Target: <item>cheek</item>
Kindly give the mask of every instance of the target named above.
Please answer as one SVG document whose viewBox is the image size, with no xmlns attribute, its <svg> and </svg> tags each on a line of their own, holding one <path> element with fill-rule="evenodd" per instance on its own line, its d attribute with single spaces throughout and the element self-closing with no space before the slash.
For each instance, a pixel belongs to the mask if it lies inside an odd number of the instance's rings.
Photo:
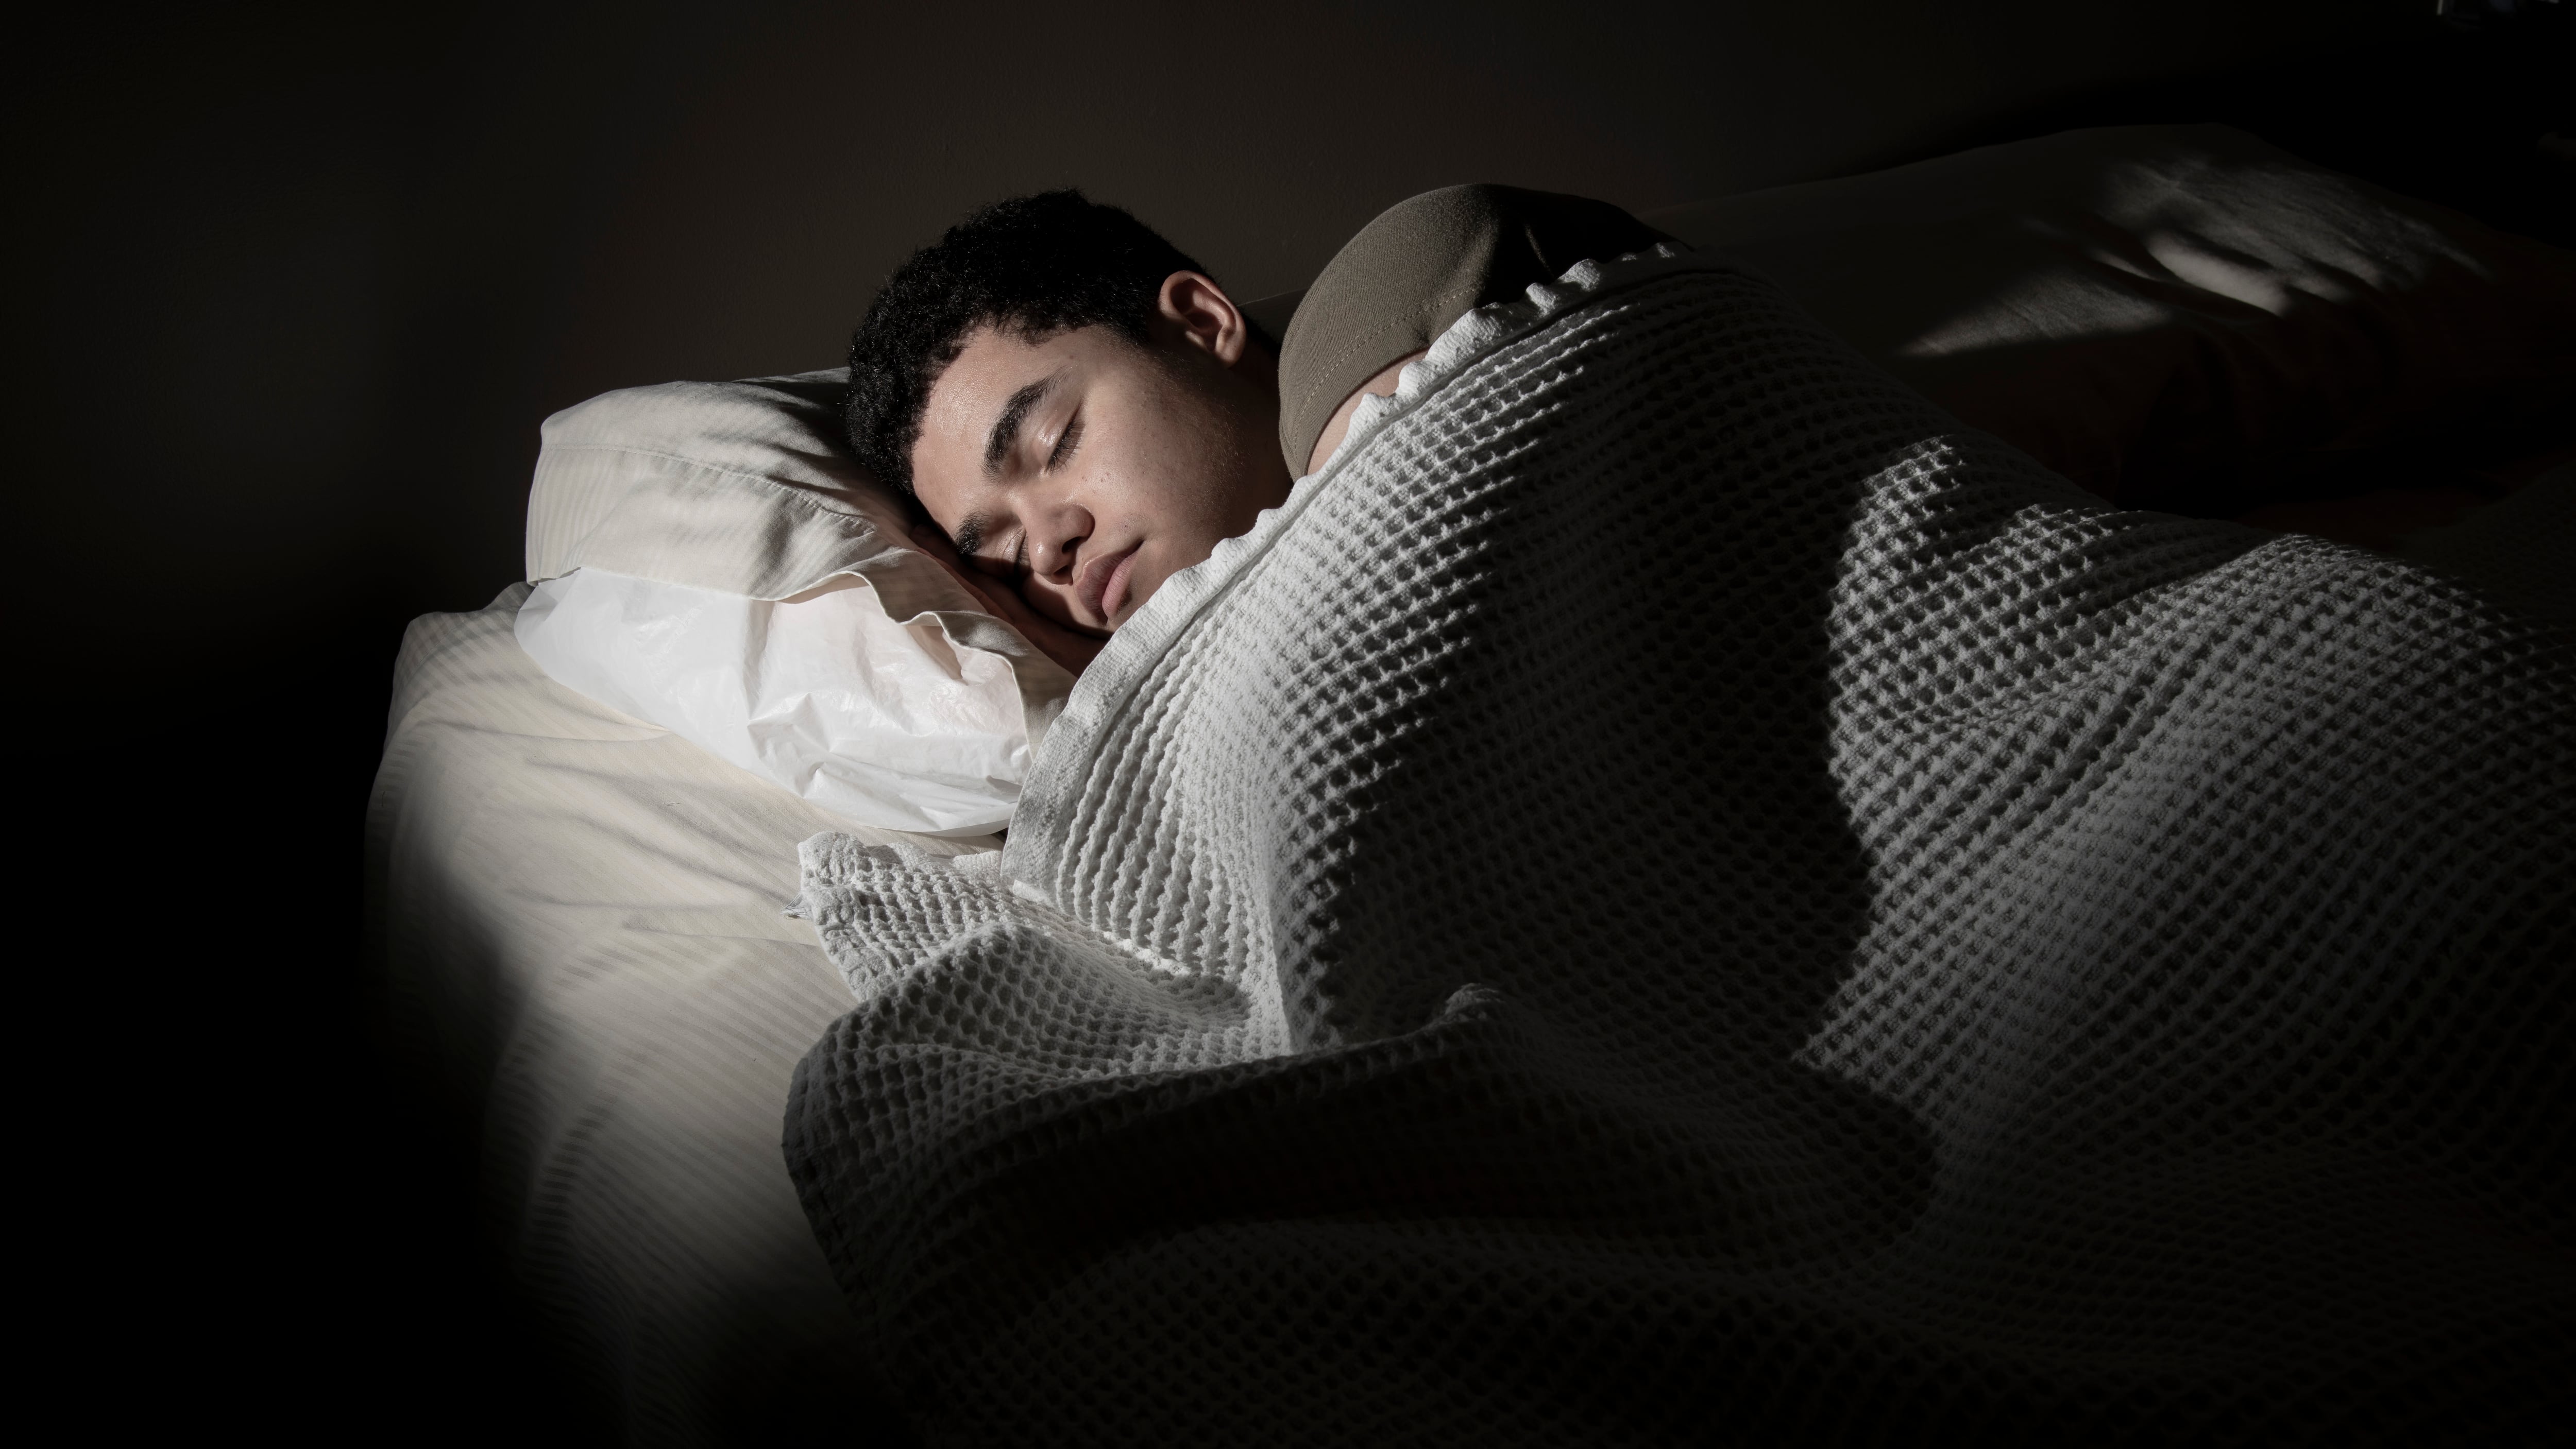
<svg viewBox="0 0 2576 1449">
<path fill-rule="evenodd" d="M 1167 377 L 1158 377 L 1103 409 L 1097 428 L 1100 449 L 1092 460 L 1093 509 L 1105 532 L 1114 537 L 1150 535 L 1197 557 L 1171 559 L 1174 570 L 1205 555 L 1217 540 L 1243 528 L 1257 510 L 1238 507 L 1249 468 L 1238 429 L 1215 401 Z"/>
<path fill-rule="evenodd" d="M 1091 509 L 1111 532 L 1161 528 L 1189 510 L 1194 477 L 1200 472 L 1192 456 L 1197 451 L 1184 423 L 1170 411 L 1141 407 L 1101 430 L 1100 445 L 1090 459 Z"/>
<path fill-rule="evenodd" d="M 1209 544 L 1231 530 L 1246 460 L 1231 420 L 1205 398 L 1185 393 L 1176 398 L 1167 416 L 1171 444 L 1159 482 L 1163 503 L 1175 520 L 1187 519 L 1197 531 L 1210 531 Z"/>
</svg>

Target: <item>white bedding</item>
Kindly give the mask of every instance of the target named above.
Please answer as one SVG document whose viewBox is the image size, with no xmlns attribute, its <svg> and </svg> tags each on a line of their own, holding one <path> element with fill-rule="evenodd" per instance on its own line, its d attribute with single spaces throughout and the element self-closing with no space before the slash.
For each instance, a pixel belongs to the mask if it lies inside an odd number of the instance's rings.
<svg viewBox="0 0 2576 1449">
<path fill-rule="evenodd" d="M 390 733 L 368 820 L 371 906 L 404 1051 L 462 1121 L 480 1121 L 487 1202 L 511 1268 L 621 1440 L 646 1443 L 759 1442 L 820 1407 L 862 1439 L 871 1397 L 846 1313 L 788 1181 L 777 1142 L 792 1066 L 850 1000 L 807 924 L 779 914 L 796 889 L 796 842 L 846 823 L 664 731 L 613 712 L 547 679 L 511 635 L 521 584 L 478 613 L 424 616 L 410 628 L 398 667 Z M 859 833 L 947 854 L 993 843 Z"/>
<path fill-rule="evenodd" d="M 858 830 L 652 726 L 619 715 L 548 680 L 511 637 L 520 584 L 477 613 L 430 615 L 413 624 L 398 668 L 388 745 L 368 824 L 372 906 L 415 1069 L 439 1081 L 448 1109 L 488 1128 L 486 1198 L 512 1266 L 623 1441 L 662 1444 L 762 1441 L 764 1422 L 825 1403 L 860 1438 L 874 1392 L 857 1334 L 796 1200 L 777 1147 L 793 1064 L 852 1002 L 808 924 L 779 914 L 796 890 L 796 843 L 824 829 L 941 852 L 993 846 Z M 2557 515 L 2537 522 L 2521 504 L 2494 512 L 2520 536 L 2567 537 L 2568 485 L 2524 499 Z"/>
<path fill-rule="evenodd" d="M 518 642 L 550 677 L 629 716 L 653 723 L 854 823 L 883 829 L 964 837 L 986 836 L 1006 827 L 1031 755 L 1026 710 L 1008 658 L 953 644 L 933 616 L 905 622 L 889 615 L 865 578 L 844 574 L 792 599 L 773 601 L 585 568 L 538 583 L 515 619 Z"/>
</svg>

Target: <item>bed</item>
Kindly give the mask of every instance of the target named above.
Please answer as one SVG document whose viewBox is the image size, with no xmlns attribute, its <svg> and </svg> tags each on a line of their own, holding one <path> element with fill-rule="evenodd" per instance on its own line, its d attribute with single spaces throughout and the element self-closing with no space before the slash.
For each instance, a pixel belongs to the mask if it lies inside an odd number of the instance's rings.
<svg viewBox="0 0 2576 1449">
<path fill-rule="evenodd" d="M 516 1278 L 573 1372 L 590 1375 L 575 1396 L 635 1442 L 693 1443 L 761 1438 L 760 1427 L 867 1394 L 842 1307 L 777 1160 L 778 1112 L 794 1063 L 848 1000 L 807 926 L 779 913 L 795 888 L 794 841 L 848 825 L 664 732 L 599 706 L 547 678 L 517 645 L 511 627 L 523 584 L 478 613 L 425 617 L 407 635 L 371 826 L 387 984 L 408 1033 L 405 1054 L 444 1108 L 477 1125 L 485 1193 Z"/>
<path fill-rule="evenodd" d="M 906 1434 L 873 1343 L 846 1306 L 781 1156 L 781 1122 L 798 1064 L 851 1011 L 853 990 L 807 920 L 783 913 L 800 895 L 799 844 L 825 834 L 938 859 L 994 853 L 999 838 L 938 838 L 856 827 L 686 743 L 555 683 L 520 650 L 512 629 L 524 583 L 474 614 L 425 616 L 406 636 L 369 824 L 371 904 L 406 1058 L 481 1144 L 483 1189 L 510 1271 L 601 1413 L 633 1443 L 757 1442 L 819 1418 L 864 1441 Z M 2565 611 L 2566 478 L 2516 489 L 2566 445 L 2569 358 L 2546 350 L 2574 310 L 2566 257 L 2421 208 L 2325 219 L 2318 231 L 2407 227 L 2421 254 L 2464 250 L 2466 265 L 2392 277 L 2378 291 L 2404 304 L 2366 320 L 2371 359 L 2398 358 L 2416 370 L 2359 376 L 2345 338 L 2266 325 L 2307 315 L 2279 293 L 2301 274 L 2260 247 L 2261 225 L 2214 225 L 2226 205 L 2317 217 L 2332 208 L 2276 189 L 2230 197 L 2191 180 L 2286 164 L 2248 138 L 2203 127 L 2072 134 L 1865 177 L 1673 209 L 1650 219 L 1772 276 L 1844 340 L 1917 391 L 2098 493 L 2137 506 L 2237 514 L 2226 498 L 2293 510 L 2391 481 L 2426 482 L 2423 458 L 2447 458 L 2432 487 L 2406 490 L 2411 549 L 2535 612 Z M 2311 404 L 2318 376 L 2348 387 L 2347 407 L 2329 417 Z M 2115 327 L 2067 299 L 2081 293 L 2126 310 Z M 2391 393 L 2423 400 L 2408 410 L 2352 404 Z M 559 568 L 532 540 L 532 579 Z M 2120 198 L 2163 198 L 2132 216 Z"/>
</svg>

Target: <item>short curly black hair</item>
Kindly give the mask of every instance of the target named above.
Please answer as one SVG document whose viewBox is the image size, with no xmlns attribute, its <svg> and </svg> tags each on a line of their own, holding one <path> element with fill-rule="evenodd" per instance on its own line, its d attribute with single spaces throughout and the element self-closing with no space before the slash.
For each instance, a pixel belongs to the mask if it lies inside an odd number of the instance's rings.
<svg viewBox="0 0 2576 1449">
<path fill-rule="evenodd" d="M 913 254 L 892 275 L 851 337 L 844 423 L 848 443 L 862 465 L 909 496 L 914 492 L 910 453 L 918 438 L 930 389 L 976 328 L 988 324 L 1036 339 L 1095 324 L 1107 326 L 1139 344 L 1146 343 L 1163 282 L 1174 272 L 1207 270 L 1123 209 L 1090 201 L 1077 190 L 1062 189 L 1007 199 L 983 207 Z"/>
</svg>

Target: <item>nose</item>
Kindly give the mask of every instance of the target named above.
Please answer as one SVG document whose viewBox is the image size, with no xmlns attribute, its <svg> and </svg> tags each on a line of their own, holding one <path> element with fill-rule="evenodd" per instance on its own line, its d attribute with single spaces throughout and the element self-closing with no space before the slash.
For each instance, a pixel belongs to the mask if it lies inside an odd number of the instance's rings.
<svg viewBox="0 0 2576 1449">
<path fill-rule="evenodd" d="M 1068 583 L 1079 560 L 1080 549 L 1095 525 L 1087 510 L 1069 501 L 1056 501 L 1032 507 L 1025 525 L 1028 530 L 1029 567 L 1034 575 Z"/>
</svg>

